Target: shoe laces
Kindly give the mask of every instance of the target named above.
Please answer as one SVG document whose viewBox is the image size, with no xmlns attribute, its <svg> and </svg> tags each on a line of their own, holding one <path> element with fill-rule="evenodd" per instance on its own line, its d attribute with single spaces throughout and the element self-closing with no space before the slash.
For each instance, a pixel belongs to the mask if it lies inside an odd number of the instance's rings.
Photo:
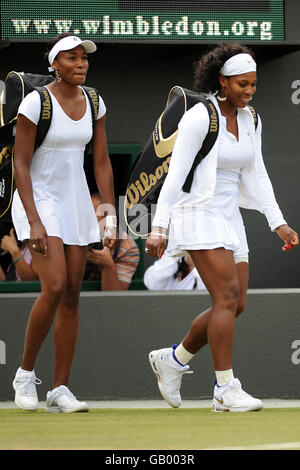
<svg viewBox="0 0 300 470">
<path fill-rule="evenodd" d="M 174 387 L 176 390 L 176 391 L 180 389 L 182 381 L 182 378 L 184 374 L 191 374 L 194 372 L 190 370 L 189 371 L 189 366 L 186 366 L 182 368 L 172 368 L 169 373 L 169 378 L 168 382 L 170 385 L 174 385 Z"/>
<path fill-rule="evenodd" d="M 229 389 L 232 393 L 234 397 L 239 398 L 248 398 L 252 396 L 247 393 L 247 392 L 243 390 L 241 384 L 237 378 L 236 380 L 232 380 L 230 384 L 228 386 L 228 391 Z"/>
<path fill-rule="evenodd" d="M 63 385 L 57 388 L 55 392 L 56 392 L 56 398 L 60 395 L 65 395 L 72 400 L 77 400 L 75 396 L 73 394 L 69 389 L 69 388 Z"/>
<path fill-rule="evenodd" d="M 36 392 L 36 388 L 34 386 L 39 385 L 43 382 L 38 378 L 34 376 L 32 376 L 26 377 L 28 376 L 24 375 L 19 378 L 16 380 L 22 384 L 21 386 L 22 392 L 28 396 L 35 396 Z"/>
</svg>

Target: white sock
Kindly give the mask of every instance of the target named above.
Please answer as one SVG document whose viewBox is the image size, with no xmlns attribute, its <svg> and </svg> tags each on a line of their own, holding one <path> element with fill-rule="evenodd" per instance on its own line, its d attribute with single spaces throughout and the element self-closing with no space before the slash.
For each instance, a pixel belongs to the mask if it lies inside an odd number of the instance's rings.
<svg viewBox="0 0 300 470">
<path fill-rule="evenodd" d="M 30 374 L 34 371 L 33 370 L 29 371 L 27 370 L 23 370 L 20 366 L 18 370 L 21 374 L 22 373 L 26 374 L 26 373 Z"/>
<path fill-rule="evenodd" d="M 216 371 L 215 372 L 218 386 L 222 386 L 223 385 L 234 378 L 233 371 L 232 369 L 228 369 L 230 370 Z"/>
<path fill-rule="evenodd" d="M 191 360 L 194 355 L 186 350 L 182 344 L 182 343 L 174 350 L 174 354 L 177 360 L 181 365 L 185 365 Z"/>
</svg>

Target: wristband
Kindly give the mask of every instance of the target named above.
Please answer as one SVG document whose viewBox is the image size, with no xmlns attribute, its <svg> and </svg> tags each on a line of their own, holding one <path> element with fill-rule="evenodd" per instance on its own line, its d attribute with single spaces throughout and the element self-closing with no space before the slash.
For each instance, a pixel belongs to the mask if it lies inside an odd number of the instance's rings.
<svg viewBox="0 0 300 470">
<path fill-rule="evenodd" d="M 13 260 L 12 260 L 14 264 L 15 264 L 20 261 L 23 257 L 23 255 L 20 255 L 20 256 Z"/>
<path fill-rule="evenodd" d="M 106 218 L 106 227 L 112 227 L 116 228 L 117 226 L 117 217 L 113 215 L 107 215 Z"/>
<path fill-rule="evenodd" d="M 164 238 L 167 238 L 167 235 L 162 233 L 156 232 L 151 232 L 151 237 L 152 235 Z"/>
</svg>

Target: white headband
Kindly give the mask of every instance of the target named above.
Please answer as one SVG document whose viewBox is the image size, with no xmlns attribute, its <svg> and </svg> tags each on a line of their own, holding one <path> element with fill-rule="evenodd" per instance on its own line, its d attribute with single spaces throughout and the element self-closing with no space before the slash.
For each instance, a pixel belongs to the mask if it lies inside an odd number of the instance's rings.
<svg viewBox="0 0 300 470">
<path fill-rule="evenodd" d="M 80 45 L 83 46 L 86 52 L 89 53 L 95 52 L 97 48 L 94 42 L 87 40 L 82 40 L 76 36 L 67 36 L 58 41 L 49 52 L 48 59 L 51 67 L 48 67 L 49 71 L 53 71 L 52 64 L 59 52 L 64 51 L 70 50 Z"/>
<path fill-rule="evenodd" d="M 220 74 L 227 76 L 233 76 L 242 74 L 250 72 L 256 72 L 256 63 L 253 59 L 251 55 L 246 53 L 242 53 L 235 55 L 226 61 L 220 71 Z"/>
</svg>

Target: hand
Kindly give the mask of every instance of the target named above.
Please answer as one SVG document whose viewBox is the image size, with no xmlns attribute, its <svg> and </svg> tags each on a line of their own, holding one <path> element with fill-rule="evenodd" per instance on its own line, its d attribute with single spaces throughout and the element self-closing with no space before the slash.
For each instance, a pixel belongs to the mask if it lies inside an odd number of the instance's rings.
<svg viewBox="0 0 300 470">
<path fill-rule="evenodd" d="M 117 222 L 117 218 L 115 216 L 107 216 L 105 220 L 105 223 L 108 219 L 109 223 L 109 224 L 105 226 L 104 230 L 104 234 L 103 245 L 111 250 L 112 249 L 114 248 L 118 240 Z M 111 220 L 112 218 L 113 217 L 113 221 Z"/>
<path fill-rule="evenodd" d="M 284 251 L 284 252 L 290 250 L 295 247 L 299 245 L 299 243 L 298 234 L 287 225 L 282 225 L 275 229 L 275 230 L 278 235 L 284 242 L 285 243 L 281 250 Z"/>
<path fill-rule="evenodd" d="M 165 234 L 164 233 L 164 229 L 160 228 L 161 227 L 155 228 L 153 227 L 152 231 L 149 236 L 146 242 L 145 250 L 147 254 L 161 258 L 166 248 L 167 239 Z"/>
<path fill-rule="evenodd" d="M 106 247 L 111 250 L 112 249 L 114 248 L 118 240 L 118 234 L 116 233 L 116 229 L 114 229 L 114 235 L 111 230 L 110 228 L 109 230 L 105 230 L 104 233 L 103 246 Z"/>
<path fill-rule="evenodd" d="M 48 238 L 46 230 L 44 226 L 40 221 L 36 221 L 31 224 L 30 238 L 29 245 L 31 249 L 32 250 L 45 256 L 47 256 L 47 238 Z"/>
<path fill-rule="evenodd" d="M 14 228 L 11 228 L 9 235 L 5 235 L 2 237 L 0 246 L 2 250 L 7 251 L 11 254 L 12 258 L 13 257 L 19 254 L 19 247 L 16 238 L 14 234 Z"/>
<path fill-rule="evenodd" d="M 105 246 L 102 250 L 92 249 L 88 250 L 87 256 L 87 260 L 95 264 L 103 267 L 114 266 L 114 261 L 111 252 L 109 248 Z"/>
</svg>

